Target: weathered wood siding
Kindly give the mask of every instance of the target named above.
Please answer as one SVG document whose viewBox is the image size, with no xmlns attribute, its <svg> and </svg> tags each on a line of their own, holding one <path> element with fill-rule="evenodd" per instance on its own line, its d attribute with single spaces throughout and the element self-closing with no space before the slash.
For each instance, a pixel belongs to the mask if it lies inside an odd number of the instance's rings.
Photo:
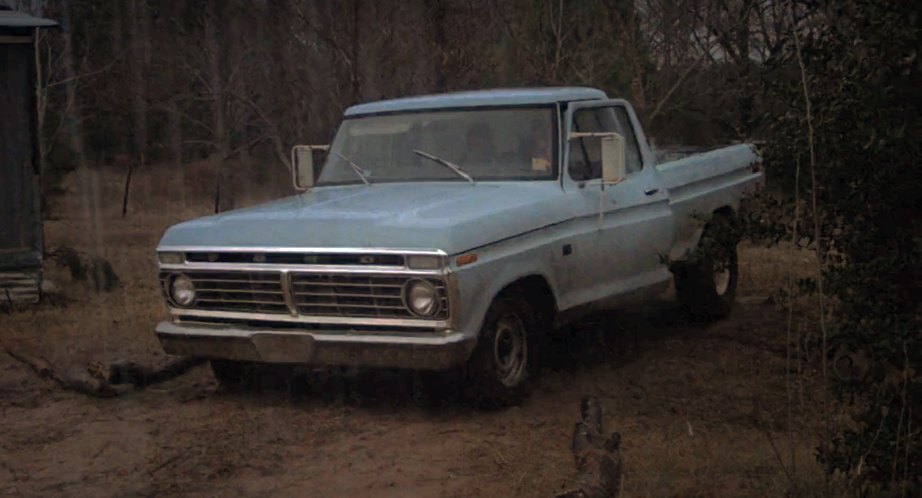
<svg viewBox="0 0 922 498">
<path fill-rule="evenodd" d="M 30 302 L 38 300 L 42 260 L 42 232 L 41 201 L 38 160 L 36 152 L 36 125 L 34 83 L 34 55 L 30 30 L 0 30 L 0 301 Z"/>
</svg>

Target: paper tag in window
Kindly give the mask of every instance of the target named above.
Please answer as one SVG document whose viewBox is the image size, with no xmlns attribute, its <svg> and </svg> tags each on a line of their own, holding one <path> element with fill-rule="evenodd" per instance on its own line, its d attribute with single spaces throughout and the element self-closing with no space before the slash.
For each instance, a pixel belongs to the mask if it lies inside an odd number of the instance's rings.
<svg viewBox="0 0 922 498">
<path fill-rule="evenodd" d="M 548 160 L 544 158 L 532 158 L 532 171 L 541 171 L 546 172 L 550 170 L 550 164 Z"/>
</svg>

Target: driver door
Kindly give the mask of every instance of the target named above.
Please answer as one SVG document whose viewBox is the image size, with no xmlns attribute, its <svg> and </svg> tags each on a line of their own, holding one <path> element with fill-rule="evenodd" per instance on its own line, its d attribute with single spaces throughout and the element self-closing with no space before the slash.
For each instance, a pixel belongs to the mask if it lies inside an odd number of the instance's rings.
<svg viewBox="0 0 922 498">
<path fill-rule="evenodd" d="M 626 102 L 618 100 L 571 103 L 566 114 L 566 124 L 563 185 L 569 197 L 574 219 L 573 236 L 573 252 L 576 257 L 564 264 L 568 267 L 569 300 L 574 306 L 606 298 L 624 295 L 649 288 L 668 280 L 669 273 L 659 256 L 668 253 L 673 237 L 673 217 L 666 192 L 657 175 L 651 158 L 645 158 L 639 144 L 635 117 Z M 625 178 L 615 184 L 602 183 L 601 149 L 600 140 L 594 137 L 568 139 L 571 132 L 615 132 L 625 138 Z"/>
</svg>

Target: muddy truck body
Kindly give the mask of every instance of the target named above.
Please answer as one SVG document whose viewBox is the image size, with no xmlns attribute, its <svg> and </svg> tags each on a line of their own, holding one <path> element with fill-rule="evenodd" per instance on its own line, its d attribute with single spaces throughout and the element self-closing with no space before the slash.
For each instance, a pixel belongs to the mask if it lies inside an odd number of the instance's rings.
<svg viewBox="0 0 922 498">
<path fill-rule="evenodd" d="M 637 305 L 662 293 L 674 278 L 679 299 L 696 316 L 718 318 L 728 313 L 737 287 L 736 242 L 723 230 L 746 192 L 761 183 L 760 159 L 751 145 L 739 144 L 658 164 L 632 106 L 595 89 L 572 87 L 478 91 L 415 97 L 362 104 L 348 108 L 330 146 L 296 146 L 292 153 L 293 181 L 301 194 L 249 208 L 232 211 L 177 224 L 166 231 L 158 247 L 159 277 L 171 317 L 155 329 L 167 353 L 208 357 L 221 382 L 240 382 L 249 364 L 262 363 L 383 367 L 460 371 L 470 387 L 486 399 L 510 400 L 521 394 L 542 338 L 589 311 Z M 697 249 L 706 240 L 721 249 L 702 256 Z M 313 167 L 317 151 L 325 156 L 321 169 Z"/>
</svg>

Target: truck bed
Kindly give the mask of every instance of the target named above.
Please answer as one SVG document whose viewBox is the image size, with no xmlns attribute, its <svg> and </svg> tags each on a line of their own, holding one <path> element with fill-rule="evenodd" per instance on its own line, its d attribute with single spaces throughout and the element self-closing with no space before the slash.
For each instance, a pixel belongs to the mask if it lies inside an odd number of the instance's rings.
<svg viewBox="0 0 922 498">
<path fill-rule="evenodd" d="M 714 148 L 710 148 L 698 146 L 675 145 L 673 146 L 666 146 L 653 148 L 656 164 L 660 164 L 677 160 L 696 154 L 704 153 L 710 150 L 714 150 Z"/>
<path fill-rule="evenodd" d="M 736 209 L 743 194 L 752 189 L 763 179 L 760 170 L 761 160 L 752 144 L 739 144 L 699 153 L 691 153 L 695 148 L 679 148 L 660 149 L 657 155 L 682 158 L 656 164 L 656 168 L 663 184 L 669 191 L 671 206 L 680 224 L 677 228 L 677 244 L 670 256 L 676 258 L 681 257 L 689 248 L 694 247 L 700 234 L 700 219 L 725 206 Z"/>
</svg>

